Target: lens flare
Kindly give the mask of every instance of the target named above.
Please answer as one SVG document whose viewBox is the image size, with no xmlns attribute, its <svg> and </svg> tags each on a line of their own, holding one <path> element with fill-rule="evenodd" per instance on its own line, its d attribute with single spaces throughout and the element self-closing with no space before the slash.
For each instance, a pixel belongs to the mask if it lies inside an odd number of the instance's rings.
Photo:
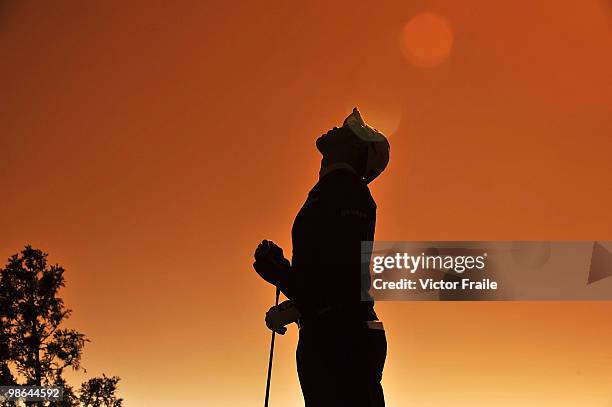
<svg viewBox="0 0 612 407">
<path fill-rule="evenodd" d="M 453 31 L 448 21 L 443 17 L 434 13 L 428 12 L 424 12 L 414 16 L 404 27 L 401 38 L 401 49 L 403 54 L 409 62 L 416 66 L 423 68 L 429 68 L 440 64 L 449 56 L 453 43 Z"/>
</svg>

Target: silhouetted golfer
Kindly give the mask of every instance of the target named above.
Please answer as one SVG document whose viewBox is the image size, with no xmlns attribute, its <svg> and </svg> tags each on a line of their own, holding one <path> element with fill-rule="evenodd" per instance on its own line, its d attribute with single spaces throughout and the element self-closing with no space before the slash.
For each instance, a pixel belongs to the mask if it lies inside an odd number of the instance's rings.
<svg viewBox="0 0 612 407">
<path fill-rule="evenodd" d="M 283 335 L 286 325 L 297 320 L 300 329 L 297 356 L 298 373 L 306 407 L 373 406 L 384 406 L 384 398 L 381 382 L 387 347 L 384 329 L 375 312 L 373 301 L 362 301 L 361 272 L 361 242 L 374 240 L 376 206 L 367 185 L 386 168 L 389 158 L 389 143 L 382 133 L 367 126 L 356 107 L 341 128 L 335 128 L 317 139 L 316 146 L 323 156 L 318 183 L 314 186 L 296 217 L 292 229 L 293 257 L 291 263 L 284 258 L 282 249 L 270 241 L 264 240 L 256 250 L 254 268 L 262 278 L 278 287 L 290 300 L 270 309 L 265 317 L 269 328 Z"/>
</svg>

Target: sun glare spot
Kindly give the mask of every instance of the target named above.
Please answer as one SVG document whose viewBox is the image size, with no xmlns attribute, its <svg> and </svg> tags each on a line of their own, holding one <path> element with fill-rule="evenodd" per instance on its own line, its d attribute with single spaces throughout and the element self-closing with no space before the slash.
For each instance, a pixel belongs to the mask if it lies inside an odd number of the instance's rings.
<svg viewBox="0 0 612 407">
<path fill-rule="evenodd" d="M 405 26 L 402 32 L 401 39 L 401 49 L 403 54 L 409 62 L 418 67 L 427 68 L 435 66 L 446 60 L 450 53 L 453 43 L 453 31 L 448 21 L 443 17 L 437 14 L 429 12 L 422 12 L 411 18 Z"/>
</svg>

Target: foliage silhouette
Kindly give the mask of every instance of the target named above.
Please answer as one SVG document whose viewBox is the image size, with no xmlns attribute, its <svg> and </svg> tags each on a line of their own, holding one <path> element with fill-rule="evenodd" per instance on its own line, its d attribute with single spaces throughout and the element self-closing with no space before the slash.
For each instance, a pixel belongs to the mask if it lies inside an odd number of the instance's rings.
<svg viewBox="0 0 612 407">
<path fill-rule="evenodd" d="M 88 340 L 85 335 L 73 329 L 65 329 L 62 324 L 71 315 L 71 310 L 65 307 L 64 301 L 58 296 L 59 290 L 65 286 L 64 268 L 57 264 L 52 265 L 47 262 L 48 254 L 27 244 L 24 249 L 10 257 L 6 266 L 0 270 L 0 385 L 58 386 L 64 388 L 64 400 L 57 402 L 27 402 L 28 406 L 83 407 L 119 407 L 123 401 L 115 396 L 117 389 L 118 377 L 93 378 L 82 384 L 78 395 L 62 376 L 66 368 L 86 371 L 80 364 L 84 347 Z M 0 407 L 9 406 L 4 402 L 0 402 Z"/>
<path fill-rule="evenodd" d="M 110 378 L 103 374 L 102 378 L 94 377 L 81 385 L 80 395 L 79 399 L 83 406 L 88 407 L 122 407 L 123 400 L 115 396 L 117 385 L 119 381 L 119 377 L 114 376 Z"/>
</svg>

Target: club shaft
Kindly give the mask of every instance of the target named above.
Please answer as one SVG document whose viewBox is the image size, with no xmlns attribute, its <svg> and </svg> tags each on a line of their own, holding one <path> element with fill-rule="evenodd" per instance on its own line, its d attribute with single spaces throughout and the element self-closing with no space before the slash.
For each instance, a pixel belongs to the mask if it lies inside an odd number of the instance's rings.
<svg viewBox="0 0 612 407">
<path fill-rule="evenodd" d="M 271 378 L 273 358 L 275 341 L 275 331 L 272 331 L 271 339 L 271 343 L 269 355 L 269 359 L 267 377 L 266 389 L 264 407 L 268 407 Z M 279 299 L 280 290 L 277 286 L 275 297 L 275 304 L 277 307 Z"/>
</svg>

